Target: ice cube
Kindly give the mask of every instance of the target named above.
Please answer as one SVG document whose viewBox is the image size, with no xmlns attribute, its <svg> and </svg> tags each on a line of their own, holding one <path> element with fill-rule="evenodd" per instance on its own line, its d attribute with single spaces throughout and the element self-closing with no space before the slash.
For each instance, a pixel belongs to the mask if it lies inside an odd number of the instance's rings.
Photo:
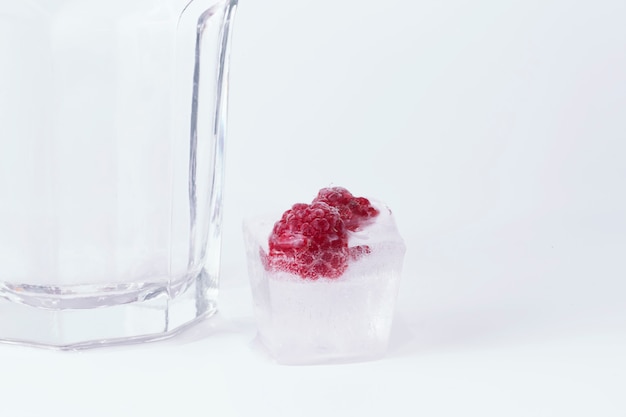
<svg viewBox="0 0 626 417">
<path fill-rule="evenodd" d="M 264 258 L 268 252 L 268 239 L 275 221 L 279 219 L 280 215 L 269 216 L 244 221 L 244 227 L 249 273 L 260 340 L 277 362 L 285 364 L 302 364 L 373 359 L 384 355 L 387 347 L 405 248 L 390 210 L 382 203 L 371 201 L 380 213 L 374 220 L 356 232 L 349 232 L 349 247 L 367 245 L 372 251 L 351 261 L 346 271 L 338 278 L 304 279 L 288 272 L 267 270 Z"/>
</svg>

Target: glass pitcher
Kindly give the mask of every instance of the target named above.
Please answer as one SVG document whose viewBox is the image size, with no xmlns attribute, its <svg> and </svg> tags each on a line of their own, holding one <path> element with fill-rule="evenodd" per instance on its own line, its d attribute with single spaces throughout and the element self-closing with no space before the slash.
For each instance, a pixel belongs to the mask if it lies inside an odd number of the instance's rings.
<svg viewBox="0 0 626 417">
<path fill-rule="evenodd" d="M 165 337 L 216 311 L 219 269 L 223 159 L 227 104 L 229 47 L 236 0 L 0 0 L 0 340 L 70 349 Z"/>
</svg>

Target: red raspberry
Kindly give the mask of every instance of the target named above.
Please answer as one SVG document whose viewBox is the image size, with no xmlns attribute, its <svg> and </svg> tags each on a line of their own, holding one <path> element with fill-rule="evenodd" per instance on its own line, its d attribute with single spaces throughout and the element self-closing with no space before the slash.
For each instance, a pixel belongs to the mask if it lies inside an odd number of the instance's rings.
<svg viewBox="0 0 626 417">
<path fill-rule="evenodd" d="M 349 253 L 350 259 L 355 260 L 357 260 L 366 255 L 369 255 L 372 251 L 370 247 L 366 245 L 361 245 L 357 246 L 351 247 L 349 249 Z"/>
<path fill-rule="evenodd" d="M 331 278 L 337 278 L 346 270 L 349 253 L 348 248 L 348 238 L 344 223 L 337 209 L 323 202 L 315 202 L 311 204 L 296 204 L 284 213 L 282 217 L 275 225 L 269 239 L 269 254 L 267 259 L 268 267 L 296 274 L 304 278 L 317 279 L 321 276 Z"/>
<path fill-rule="evenodd" d="M 363 197 L 354 197 L 347 189 L 340 187 L 334 187 L 330 188 L 322 188 L 313 202 L 323 202 L 338 209 L 341 217 L 344 222 L 347 229 L 351 231 L 356 231 L 362 223 L 378 215 L 379 211 L 370 204 L 369 200 Z"/>
</svg>

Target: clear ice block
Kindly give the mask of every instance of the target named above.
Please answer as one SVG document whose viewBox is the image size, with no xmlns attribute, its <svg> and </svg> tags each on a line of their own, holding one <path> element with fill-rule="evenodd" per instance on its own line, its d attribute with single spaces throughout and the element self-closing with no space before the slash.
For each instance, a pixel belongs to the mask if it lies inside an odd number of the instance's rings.
<svg viewBox="0 0 626 417">
<path fill-rule="evenodd" d="M 375 221 L 356 232 L 349 232 L 349 247 L 367 245 L 372 252 L 351 261 L 345 273 L 336 279 L 322 277 L 316 280 L 304 279 L 288 272 L 267 270 L 263 258 L 268 252 L 268 238 L 279 215 L 247 220 L 244 227 L 249 273 L 260 340 L 277 362 L 285 364 L 307 364 L 329 362 L 346 362 L 379 358 L 385 354 L 388 342 L 405 250 L 405 245 L 399 234 L 390 210 L 383 204 L 371 201 L 380 212 Z"/>
</svg>

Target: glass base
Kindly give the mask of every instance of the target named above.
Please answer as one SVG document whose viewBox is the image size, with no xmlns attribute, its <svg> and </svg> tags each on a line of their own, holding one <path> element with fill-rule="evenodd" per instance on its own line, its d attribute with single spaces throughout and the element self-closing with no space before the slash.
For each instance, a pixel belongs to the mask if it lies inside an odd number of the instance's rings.
<svg viewBox="0 0 626 417">
<path fill-rule="evenodd" d="M 75 350 L 102 346 L 159 340 L 173 335 L 195 322 L 216 312 L 217 278 L 203 270 L 197 275 L 181 281 L 176 285 L 136 284 L 125 286 L 102 287 L 97 291 L 84 292 L 85 288 L 76 289 L 33 287 L 0 283 L 0 317 L 5 317 L 0 322 L 0 342 L 66 350 Z"/>
</svg>

